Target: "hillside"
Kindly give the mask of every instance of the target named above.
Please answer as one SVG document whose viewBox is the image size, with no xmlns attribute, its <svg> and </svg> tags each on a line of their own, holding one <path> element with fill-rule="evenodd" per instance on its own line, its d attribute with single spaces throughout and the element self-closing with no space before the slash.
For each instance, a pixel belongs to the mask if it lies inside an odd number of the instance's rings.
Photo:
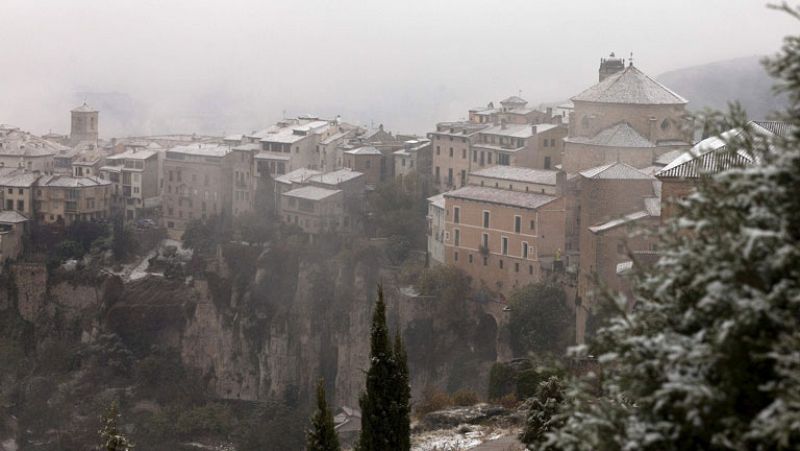
<svg viewBox="0 0 800 451">
<path fill-rule="evenodd" d="M 689 108 L 694 111 L 709 107 L 715 109 L 725 109 L 727 102 L 737 100 L 741 102 L 752 119 L 764 119 L 773 111 L 780 108 L 785 103 L 784 99 L 775 96 L 771 89 L 774 83 L 761 64 L 759 56 L 751 56 L 690 67 L 667 72 L 657 77 L 658 80 L 690 101 Z"/>
</svg>

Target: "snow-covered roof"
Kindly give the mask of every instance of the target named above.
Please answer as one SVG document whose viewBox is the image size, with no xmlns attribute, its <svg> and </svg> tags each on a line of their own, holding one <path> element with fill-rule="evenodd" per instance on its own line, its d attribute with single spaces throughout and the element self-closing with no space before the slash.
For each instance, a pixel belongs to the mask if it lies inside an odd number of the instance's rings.
<svg viewBox="0 0 800 451">
<path fill-rule="evenodd" d="M 253 157 L 257 160 L 274 161 L 289 161 L 291 158 L 288 153 L 274 152 L 264 151 L 260 151 Z"/>
<path fill-rule="evenodd" d="M 572 102 L 581 101 L 586 102 L 632 104 L 686 104 L 688 101 L 662 84 L 643 73 L 637 67 L 630 65 L 625 70 L 610 76 L 579 94 L 571 98 Z"/>
<path fill-rule="evenodd" d="M 223 157 L 232 151 L 229 146 L 210 143 L 201 143 L 199 144 L 183 145 L 174 147 L 168 150 L 168 154 L 174 154 L 176 153 L 190 155 L 208 157 Z"/>
<path fill-rule="evenodd" d="M 157 152 L 152 150 L 136 149 L 131 149 L 120 153 L 113 155 L 107 157 L 107 160 L 122 160 L 126 159 L 135 160 L 145 160 L 150 158 L 157 154 Z"/>
<path fill-rule="evenodd" d="M 512 191 L 495 188 L 475 186 L 467 186 L 443 194 L 445 198 L 452 198 L 497 204 L 529 209 L 536 209 L 549 203 L 557 199 L 556 196 L 534 193 Z"/>
<path fill-rule="evenodd" d="M 499 102 L 502 104 L 527 104 L 528 102 L 520 97 L 516 96 L 511 96 Z"/>
<path fill-rule="evenodd" d="M 558 171 L 550 170 L 526 168 L 522 167 L 497 165 L 476 171 L 470 173 L 470 176 L 482 177 L 496 179 L 548 185 L 555 185 L 557 177 Z"/>
<path fill-rule="evenodd" d="M 111 182 L 100 178 L 88 176 L 86 177 L 82 177 L 62 176 L 56 175 L 54 176 L 44 176 L 39 182 L 39 186 L 55 187 L 76 188 L 87 187 L 106 186 L 111 184 Z"/>
<path fill-rule="evenodd" d="M 665 166 L 669 164 L 682 155 L 686 150 L 675 149 L 660 155 L 655 159 L 655 165 Z"/>
<path fill-rule="evenodd" d="M 300 168 L 282 175 L 275 178 L 275 181 L 283 184 L 302 183 L 306 181 L 311 177 L 322 173 L 320 171 L 304 168 Z"/>
<path fill-rule="evenodd" d="M 346 151 L 343 153 L 354 155 L 381 155 L 380 151 L 374 147 L 370 146 L 366 146 Z"/>
<path fill-rule="evenodd" d="M 312 176 L 309 180 L 313 182 L 329 185 L 337 185 L 341 183 L 347 182 L 356 178 L 363 176 L 363 173 L 344 168 L 338 170 Z"/>
<path fill-rule="evenodd" d="M 27 172 L 23 173 L 15 172 L 8 175 L 0 176 L 0 186 L 7 187 L 27 188 L 33 186 L 40 176 L 41 175 Z"/>
<path fill-rule="evenodd" d="M 444 209 L 445 207 L 445 199 L 443 194 L 437 194 L 437 195 L 427 198 L 427 201 L 432 205 L 440 209 Z"/>
<path fill-rule="evenodd" d="M 618 275 L 622 275 L 627 273 L 632 270 L 633 266 L 633 261 L 623 261 L 625 262 L 618 263 L 616 266 L 616 274 Z"/>
<path fill-rule="evenodd" d="M 567 142 L 599 146 L 614 147 L 629 147 L 644 148 L 655 147 L 655 145 L 638 133 L 635 129 L 625 122 L 622 122 L 602 130 L 593 137 L 589 138 L 585 137 L 573 137 L 565 139 Z"/>
<path fill-rule="evenodd" d="M 640 211 L 634 212 L 623 216 L 588 228 L 593 233 L 601 233 L 615 228 L 624 225 L 640 220 L 644 218 L 649 218 L 653 217 L 645 209 Z"/>
<path fill-rule="evenodd" d="M 490 127 L 481 131 L 481 134 L 487 134 L 511 137 L 520 138 L 529 138 L 534 135 L 533 126 L 526 124 L 508 124 L 504 125 L 498 125 Z M 539 126 L 537 125 L 537 131 Z"/>
<path fill-rule="evenodd" d="M 14 210 L 7 210 L 3 211 L 0 211 L 0 223 L 7 224 L 13 224 L 18 223 L 25 222 L 29 220 L 26 216 Z"/>
<path fill-rule="evenodd" d="M 580 172 L 580 175 L 586 178 L 594 179 L 635 180 L 651 180 L 654 178 L 646 174 L 632 166 L 621 162 L 617 162 L 588 169 Z"/>
<path fill-rule="evenodd" d="M 329 197 L 342 192 L 341 190 L 333 190 L 312 186 L 306 186 L 286 192 L 282 195 L 286 196 L 316 201 L 322 200 Z"/>
</svg>

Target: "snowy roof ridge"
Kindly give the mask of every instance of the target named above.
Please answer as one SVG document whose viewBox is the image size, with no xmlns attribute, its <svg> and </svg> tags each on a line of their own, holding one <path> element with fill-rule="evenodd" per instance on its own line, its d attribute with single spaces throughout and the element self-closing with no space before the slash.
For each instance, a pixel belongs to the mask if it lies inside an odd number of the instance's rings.
<svg viewBox="0 0 800 451">
<path fill-rule="evenodd" d="M 637 67 L 630 65 L 624 70 L 609 77 L 571 98 L 572 101 L 596 102 L 601 103 L 644 104 L 687 104 L 687 100 L 662 84 L 643 73 Z"/>
</svg>

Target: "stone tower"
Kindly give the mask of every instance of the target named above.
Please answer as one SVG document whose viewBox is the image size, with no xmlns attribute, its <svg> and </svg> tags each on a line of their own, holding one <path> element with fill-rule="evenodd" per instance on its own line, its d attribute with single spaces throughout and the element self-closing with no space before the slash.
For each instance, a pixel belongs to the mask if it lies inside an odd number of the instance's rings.
<svg viewBox="0 0 800 451">
<path fill-rule="evenodd" d="M 98 140 L 99 112 L 89 106 L 84 102 L 82 105 L 71 110 L 71 122 L 70 145 L 75 145 L 82 141 L 88 141 L 95 142 Z"/>
<path fill-rule="evenodd" d="M 599 71 L 599 81 L 601 82 L 609 76 L 624 70 L 625 66 L 625 62 L 623 58 L 616 57 L 613 51 L 608 58 L 601 58 L 600 66 Z"/>
</svg>

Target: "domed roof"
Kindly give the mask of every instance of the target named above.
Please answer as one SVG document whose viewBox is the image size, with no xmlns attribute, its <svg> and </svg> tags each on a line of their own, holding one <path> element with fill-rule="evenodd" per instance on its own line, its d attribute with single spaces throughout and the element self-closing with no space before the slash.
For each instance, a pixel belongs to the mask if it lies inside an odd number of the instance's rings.
<svg viewBox="0 0 800 451">
<path fill-rule="evenodd" d="M 621 72 L 611 75 L 592 87 L 575 96 L 570 100 L 577 101 L 603 103 L 636 104 L 685 104 L 689 102 L 663 85 L 645 74 L 634 66 L 630 65 Z"/>
</svg>

